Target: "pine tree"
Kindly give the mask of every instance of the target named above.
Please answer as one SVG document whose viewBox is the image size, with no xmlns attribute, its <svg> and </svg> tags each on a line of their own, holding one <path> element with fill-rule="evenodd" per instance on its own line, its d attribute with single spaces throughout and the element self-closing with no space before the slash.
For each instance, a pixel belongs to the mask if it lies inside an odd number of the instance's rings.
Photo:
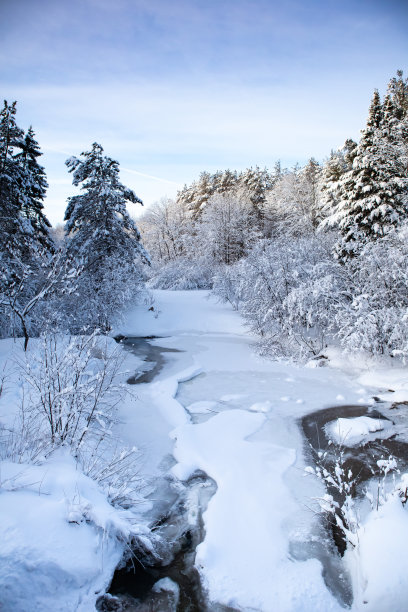
<svg viewBox="0 0 408 612">
<path fill-rule="evenodd" d="M 48 232 L 50 225 L 42 211 L 47 185 L 44 169 L 35 160 L 40 154 L 38 144 L 35 140 L 32 127 L 25 137 L 23 130 L 16 125 L 16 101 L 10 105 L 5 101 L 0 117 L 0 238 L 2 245 L 0 256 L 0 330 L 2 334 L 24 333 L 26 346 L 28 341 L 28 332 L 35 318 L 29 319 L 29 315 L 55 284 L 49 275 L 52 265 L 51 258 L 44 255 L 51 255 L 54 250 L 53 241 Z"/>
<path fill-rule="evenodd" d="M 236 189 L 238 177 L 237 176 L 237 172 L 228 169 L 222 172 L 217 172 L 214 176 L 214 185 L 215 193 L 220 193 L 220 194 L 232 192 Z"/>
<path fill-rule="evenodd" d="M 192 201 L 191 202 L 191 210 L 193 218 L 198 218 L 203 211 L 209 199 L 214 193 L 214 176 L 207 172 L 201 172 L 199 179 L 195 184 Z"/>
<path fill-rule="evenodd" d="M 339 226 L 342 238 L 336 249 L 340 258 L 347 259 L 355 254 L 366 242 L 383 237 L 406 217 L 406 200 L 407 180 L 400 161 L 397 144 L 390 135 L 390 101 L 383 107 L 377 90 L 371 103 L 366 127 L 356 148 L 349 151 L 349 161 L 352 157 L 352 165 L 349 171 L 345 172 L 339 182 L 340 201 L 328 222 Z"/>
<path fill-rule="evenodd" d="M 240 174 L 238 179 L 240 187 L 247 190 L 250 200 L 255 210 L 261 218 L 262 216 L 267 193 L 272 188 L 272 178 L 266 167 L 262 170 L 257 166 L 254 168 L 249 168 Z"/>
<path fill-rule="evenodd" d="M 82 159 L 74 157 L 67 160 L 66 164 L 73 177 L 74 186 L 82 185 L 83 194 L 69 198 L 65 215 L 66 251 L 77 267 L 82 267 L 78 292 L 79 304 L 86 300 L 86 307 L 78 317 L 77 324 L 109 326 L 108 320 L 118 303 L 115 293 L 121 283 L 131 284 L 140 281 L 140 261 L 148 261 L 148 255 L 141 244 L 139 231 L 126 209 L 126 202 L 142 203 L 132 190 L 124 186 L 119 180 L 119 166 L 117 161 L 103 155 L 103 147 L 95 142 L 91 151 L 82 153 Z"/>
<path fill-rule="evenodd" d="M 392 100 L 396 111 L 396 117 L 401 120 L 408 115 L 408 79 L 403 79 L 403 70 L 397 70 L 397 77 L 393 77 L 390 81 L 388 85 L 388 93 Z"/>
<path fill-rule="evenodd" d="M 24 178 L 24 173 L 14 157 L 14 149 L 22 146 L 24 131 L 17 126 L 15 117 L 16 113 L 16 101 L 10 105 L 4 100 L 4 106 L 0 114 L 0 238 L 2 246 L 2 260 L 6 259 L 11 269 L 17 267 L 13 264 L 21 255 L 27 241 L 27 236 L 30 232 L 29 225 L 21 219 L 21 201 L 23 197 L 21 189 Z"/>
<path fill-rule="evenodd" d="M 21 168 L 21 177 L 20 194 L 22 194 L 22 200 L 20 204 L 21 215 L 30 222 L 33 229 L 34 240 L 38 242 L 47 252 L 52 253 L 56 249 L 50 233 L 51 224 L 43 213 L 43 202 L 45 198 L 48 185 L 44 168 L 38 163 L 37 158 L 42 155 L 32 127 L 31 126 L 20 145 L 20 152 L 16 154 L 14 158 Z"/>
<path fill-rule="evenodd" d="M 323 217 L 325 217 L 321 223 L 321 227 L 334 226 L 339 225 L 339 221 L 344 217 L 344 211 L 343 202 L 345 198 L 345 191 L 352 188 L 352 182 L 348 183 L 345 181 L 346 175 L 351 179 L 351 172 L 352 166 L 356 153 L 357 143 L 351 139 L 347 139 L 343 147 L 336 151 L 332 151 L 330 156 L 326 161 L 323 167 L 320 182 L 320 188 L 322 211 Z"/>
</svg>

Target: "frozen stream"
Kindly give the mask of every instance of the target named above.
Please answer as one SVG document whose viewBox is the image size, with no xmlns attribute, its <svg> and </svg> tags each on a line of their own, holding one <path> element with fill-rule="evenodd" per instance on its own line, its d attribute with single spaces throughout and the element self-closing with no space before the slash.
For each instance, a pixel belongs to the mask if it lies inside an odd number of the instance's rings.
<svg viewBox="0 0 408 612">
<path fill-rule="evenodd" d="M 190 561 L 199 577 L 204 599 L 188 608 L 184 602 L 175 603 L 174 574 L 159 572 L 153 578 L 171 577 L 173 581 L 171 603 L 126 609 L 145 610 L 225 610 L 297 612 L 342 610 L 351 603 L 350 585 L 342 559 L 330 539 L 324 540 L 314 498 L 324 495 L 324 488 L 317 479 L 305 476 L 304 436 L 299 422 L 305 415 L 332 405 L 368 405 L 377 389 L 359 383 L 357 379 L 331 368 L 307 368 L 258 358 L 253 349 L 253 341 L 246 333 L 238 314 L 206 297 L 204 292 L 157 292 L 159 317 L 139 312 L 131 313 L 120 332 L 124 335 L 162 337 L 148 342 L 167 350 L 162 368 L 152 380 L 138 381 L 139 403 L 131 417 L 126 416 L 126 436 L 146 439 L 146 432 L 154 431 L 147 452 L 151 472 L 163 483 L 178 485 L 186 491 L 197 486 L 197 474 L 210 483 L 203 500 L 199 495 L 183 506 L 184 517 L 189 521 L 194 507 L 199 521 L 192 549 L 187 547 Z M 166 509 L 166 501 L 160 498 L 161 509 Z"/>
</svg>

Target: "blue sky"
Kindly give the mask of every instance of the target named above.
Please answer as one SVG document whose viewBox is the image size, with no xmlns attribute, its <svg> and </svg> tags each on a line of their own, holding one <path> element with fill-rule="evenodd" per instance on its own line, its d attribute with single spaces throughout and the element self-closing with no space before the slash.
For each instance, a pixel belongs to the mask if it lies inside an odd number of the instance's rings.
<svg viewBox="0 0 408 612">
<path fill-rule="evenodd" d="M 374 88 L 383 93 L 390 78 L 400 68 L 408 72 L 408 8 L 400 1 L 355 0 L 337 1 L 209 0 L 0 0 L 0 93 L 5 99 L 18 101 L 18 124 L 25 129 L 32 124 L 39 140 L 50 186 L 45 209 L 53 224 L 62 220 L 67 196 L 76 194 L 63 162 L 67 157 L 89 149 L 94 140 L 103 144 L 106 154 L 120 161 L 122 181 L 134 189 L 147 205 L 165 195 L 174 196 L 181 186 L 194 180 L 202 170 L 243 169 L 252 165 L 272 167 L 277 159 L 289 166 L 313 156 L 321 160 L 348 137 L 358 138 Z"/>
</svg>

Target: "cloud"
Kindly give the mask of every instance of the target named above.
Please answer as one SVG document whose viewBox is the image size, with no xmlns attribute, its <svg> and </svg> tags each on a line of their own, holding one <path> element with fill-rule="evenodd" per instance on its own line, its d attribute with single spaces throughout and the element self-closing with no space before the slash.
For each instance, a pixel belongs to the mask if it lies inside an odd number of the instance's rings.
<svg viewBox="0 0 408 612">
<path fill-rule="evenodd" d="M 393 0 L 384 7 L 379 0 L 309 2 L 290 0 L 284 3 L 273 0 L 173 0 L 72 0 L 68 3 L 51 0 L 0 1 L 0 74 L 3 97 L 18 101 L 18 123 L 25 129 L 32 124 L 39 140 L 50 185 L 47 207 L 52 206 L 52 216 L 61 216 L 69 190 L 64 159 L 90 149 L 92 142 L 100 142 L 108 155 L 118 160 L 128 183 L 147 202 L 160 198 L 164 189 L 173 196 L 178 186 L 196 178 L 200 171 L 231 167 L 239 170 L 251 165 L 270 166 L 278 159 L 288 165 L 313 156 L 321 159 L 348 137 L 357 138 L 365 120 L 372 89 L 384 86 L 408 52 L 408 43 L 401 19 L 404 10 Z"/>
</svg>

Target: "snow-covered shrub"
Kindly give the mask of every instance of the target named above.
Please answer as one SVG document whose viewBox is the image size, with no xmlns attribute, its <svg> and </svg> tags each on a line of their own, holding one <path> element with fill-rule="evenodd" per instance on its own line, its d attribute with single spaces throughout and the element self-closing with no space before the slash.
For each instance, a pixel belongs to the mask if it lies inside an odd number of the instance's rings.
<svg viewBox="0 0 408 612">
<path fill-rule="evenodd" d="M 354 548 L 358 543 L 357 532 L 360 525 L 360 520 L 355 506 L 355 502 L 353 496 L 355 494 L 356 480 L 351 470 L 346 467 L 346 460 L 343 448 L 338 448 L 335 453 L 334 461 L 329 461 L 327 452 L 319 451 L 317 456 L 316 467 L 307 467 L 305 472 L 317 475 L 318 479 L 322 481 L 326 488 L 327 492 L 322 497 L 317 499 L 319 506 L 321 512 L 325 515 L 329 522 L 337 528 L 347 544 L 351 544 Z"/>
<path fill-rule="evenodd" d="M 81 447 L 79 456 L 82 469 L 84 473 L 98 483 L 106 495 L 109 502 L 113 505 L 126 508 L 135 505 L 140 502 L 142 498 L 141 493 L 145 483 L 138 470 L 141 462 L 141 451 L 135 447 L 127 448 L 114 443 L 111 436 L 104 436 L 94 437 L 91 441 Z"/>
<path fill-rule="evenodd" d="M 192 260 L 180 257 L 163 265 L 157 265 L 152 268 L 151 277 L 147 284 L 150 289 L 191 290 L 192 289 L 207 289 L 211 288 L 214 271 L 208 261 L 202 259 Z"/>
<path fill-rule="evenodd" d="M 344 348 L 349 351 L 362 350 L 375 354 L 389 354 L 407 359 L 408 353 L 408 250 L 407 244 L 408 226 L 404 226 L 399 230 L 391 232 L 381 240 L 369 243 L 363 248 L 360 254 L 348 263 L 353 296 L 351 302 L 344 302 L 337 312 L 338 335 Z"/>
<path fill-rule="evenodd" d="M 347 298 L 347 292 L 344 268 L 331 257 L 332 237 L 328 234 L 320 236 L 310 236 L 298 238 L 264 241 L 256 246 L 247 257 L 229 268 L 220 271 L 215 280 L 215 293 L 222 299 L 238 306 L 252 331 L 261 337 L 259 345 L 262 352 L 279 356 L 283 354 L 300 356 L 310 353 L 316 355 L 323 350 L 329 334 L 333 333 L 338 303 Z"/>
<path fill-rule="evenodd" d="M 119 380 L 122 359 L 112 339 L 103 338 L 95 333 L 91 335 L 71 337 L 52 333 L 45 333 L 37 340 L 32 342 L 25 356 L 17 362 L 23 382 L 20 409 L 13 426 L 0 430 L 0 458 L 18 463 L 41 463 L 61 447 L 67 448 L 79 464 L 83 472 L 99 484 L 111 504 L 128 508 L 140 501 L 143 484 L 138 472 L 141 459 L 140 451 L 136 448 L 126 448 L 115 436 L 113 427 L 116 421 L 116 406 L 123 398 L 125 392 L 129 393 Z"/>
<path fill-rule="evenodd" d="M 101 439 L 108 436 L 114 419 L 114 410 L 123 393 L 117 382 L 117 376 L 121 362 L 119 355 L 107 340 L 103 341 L 95 332 L 91 335 L 70 337 L 52 333 L 43 333 L 36 344 L 27 352 L 25 360 L 20 365 L 25 384 L 25 394 L 22 409 L 22 422 L 26 425 L 35 425 L 36 436 L 33 431 L 29 434 L 33 447 L 37 446 L 49 450 L 63 444 L 70 446 L 77 454 L 88 438 Z"/>
<path fill-rule="evenodd" d="M 327 256 L 327 252 L 321 251 L 322 258 L 320 262 L 311 265 L 306 274 L 299 284 L 290 291 L 284 302 L 284 306 L 286 314 L 285 325 L 288 336 L 298 347 L 299 354 L 311 353 L 316 356 L 323 351 L 329 341 L 332 341 L 336 330 L 336 316 L 338 309 L 350 300 L 347 270 Z"/>
<path fill-rule="evenodd" d="M 238 310 L 241 302 L 244 296 L 243 283 L 244 274 L 242 269 L 245 264 L 238 261 L 237 263 L 231 266 L 225 266 L 216 273 L 213 280 L 213 294 L 217 297 L 224 303 L 230 303 L 234 310 Z"/>
<path fill-rule="evenodd" d="M 360 500 L 356 497 L 358 480 L 347 464 L 347 457 L 343 447 L 334 445 L 332 452 L 320 451 L 316 454 L 315 467 L 308 466 L 305 470 L 305 474 L 313 474 L 325 485 L 326 493 L 321 497 L 316 499 L 321 513 L 327 518 L 329 523 L 335 528 L 344 540 L 345 545 L 354 548 L 359 547 L 359 534 L 362 528 L 362 521 L 359 511 Z M 377 511 L 393 497 L 399 497 L 403 506 L 406 502 L 406 491 L 404 487 L 405 479 L 398 483 L 396 482 L 395 473 L 399 473 L 395 457 L 390 456 L 377 461 L 378 471 L 372 473 L 377 479 L 377 484 L 370 488 L 370 482 L 364 492 L 370 503 L 372 511 Z M 391 482 L 388 481 L 391 474 Z"/>
</svg>

